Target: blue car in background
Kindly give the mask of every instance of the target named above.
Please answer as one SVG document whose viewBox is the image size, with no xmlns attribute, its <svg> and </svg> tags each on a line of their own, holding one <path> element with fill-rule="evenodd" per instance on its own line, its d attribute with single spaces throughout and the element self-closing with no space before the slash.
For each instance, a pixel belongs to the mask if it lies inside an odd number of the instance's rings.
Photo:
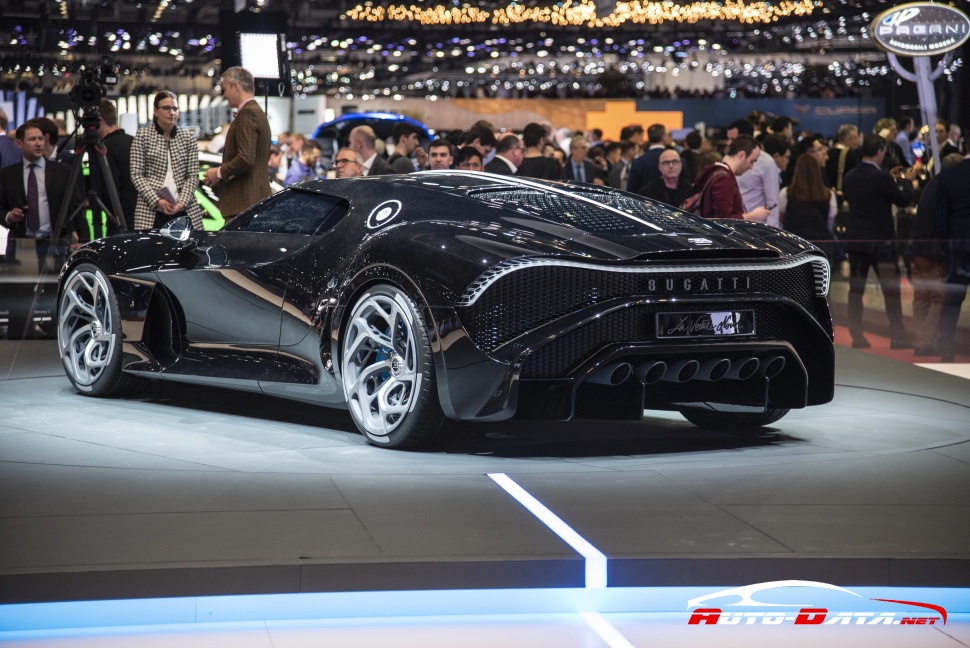
<svg viewBox="0 0 970 648">
<path fill-rule="evenodd" d="M 426 150 L 433 137 L 432 131 L 424 123 L 401 114 L 378 112 L 366 112 L 362 113 L 350 113 L 342 115 L 336 119 L 319 125 L 312 136 L 321 146 L 321 160 L 328 169 L 337 150 L 348 145 L 349 135 L 352 129 L 358 126 L 365 125 L 370 126 L 374 131 L 378 139 L 383 140 L 389 138 L 395 125 L 402 122 L 411 124 L 421 129 L 420 143 Z"/>
</svg>

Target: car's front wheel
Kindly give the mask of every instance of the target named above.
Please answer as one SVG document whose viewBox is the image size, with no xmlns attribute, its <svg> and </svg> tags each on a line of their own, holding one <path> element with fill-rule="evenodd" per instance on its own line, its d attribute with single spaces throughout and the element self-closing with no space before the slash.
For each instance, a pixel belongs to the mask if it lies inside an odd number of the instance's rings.
<svg viewBox="0 0 970 648">
<path fill-rule="evenodd" d="M 91 263 L 83 263 L 72 269 L 64 283 L 59 303 L 57 325 L 58 348 L 67 376 L 79 392 L 93 396 L 122 396 L 130 393 L 145 385 L 143 380 L 124 374 L 122 370 L 122 339 L 120 313 L 116 295 L 107 277 L 101 269 Z"/>
<path fill-rule="evenodd" d="M 695 408 L 685 408 L 680 410 L 681 414 L 690 422 L 700 427 L 714 429 L 737 430 L 755 428 L 765 426 L 777 421 L 786 415 L 791 410 L 780 408 L 770 408 L 761 413 L 748 413 L 720 412 Z"/>
<path fill-rule="evenodd" d="M 411 448 L 427 444 L 438 434 L 445 420 L 437 397 L 433 359 L 424 319 L 415 304 L 405 293 L 393 286 L 381 285 L 369 289 L 354 302 L 342 335 L 341 350 L 341 376 L 345 395 L 353 421 L 371 444 L 391 448 Z"/>
</svg>

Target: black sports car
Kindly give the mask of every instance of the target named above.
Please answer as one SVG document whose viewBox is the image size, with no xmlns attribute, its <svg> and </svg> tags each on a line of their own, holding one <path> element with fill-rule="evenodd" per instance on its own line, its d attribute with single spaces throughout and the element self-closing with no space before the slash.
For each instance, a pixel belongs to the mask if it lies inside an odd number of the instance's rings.
<svg viewBox="0 0 970 648">
<path fill-rule="evenodd" d="M 432 439 L 446 421 L 495 421 L 514 417 L 540 419 L 641 419 L 644 409 L 677 410 L 698 426 L 751 427 L 775 422 L 790 409 L 831 401 L 834 385 L 833 331 L 828 305 L 829 265 L 817 247 L 784 231 L 744 221 L 708 221 L 625 192 L 587 185 L 566 185 L 472 172 L 426 172 L 414 174 L 313 182 L 291 187 L 253 206 L 218 232 L 191 231 L 183 219 L 148 234 L 129 234 L 96 241 L 78 250 L 61 271 L 57 337 L 67 376 L 81 393 L 96 396 L 127 395 L 153 378 L 234 388 L 349 409 L 353 420 L 370 443 L 397 448 L 418 446 Z"/>
</svg>

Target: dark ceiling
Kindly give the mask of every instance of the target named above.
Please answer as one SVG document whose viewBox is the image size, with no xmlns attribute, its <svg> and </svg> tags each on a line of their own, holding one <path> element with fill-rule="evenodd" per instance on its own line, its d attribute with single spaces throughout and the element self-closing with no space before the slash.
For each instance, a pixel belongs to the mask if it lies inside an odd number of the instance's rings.
<svg viewBox="0 0 970 648">
<path fill-rule="evenodd" d="M 502 25 L 487 21 L 471 25 L 422 25 L 415 20 L 370 22 L 351 18 L 359 2 L 318 0 L 1 0 L 0 5 L 0 65 L 5 86 L 33 76 L 34 85 L 51 86 L 65 73 L 110 57 L 122 75 L 218 75 L 228 51 L 224 45 L 238 31 L 279 31 L 285 33 L 293 73 L 308 76 L 298 92 L 334 91 L 344 73 L 351 68 L 356 84 L 377 84 L 392 78 L 451 71 L 462 75 L 472 65 L 499 60 L 514 70 L 515 59 L 568 57 L 606 60 L 614 67 L 627 61 L 645 61 L 654 54 L 676 61 L 712 51 L 742 53 L 867 53 L 879 58 L 865 34 L 867 24 L 879 12 L 893 4 L 884 0 L 816 0 L 809 15 L 782 17 L 765 24 L 745 24 L 736 20 L 704 20 L 695 23 L 668 21 L 654 25 L 628 23 L 617 27 L 562 26 L 547 21 Z M 499 12 L 512 8 L 538 10 L 564 4 L 540 0 L 516 2 L 483 0 L 445 0 L 430 2 L 400 0 L 399 4 L 428 9 Z M 387 10 L 394 2 L 369 2 L 357 10 Z M 615 3 L 599 1 L 601 15 L 608 15 Z M 744 0 L 747 4 L 772 7 L 772 3 Z M 690 4 L 690 0 L 676 0 L 678 5 Z M 571 0 L 574 5 L 594 0 Z"/>
</svg>

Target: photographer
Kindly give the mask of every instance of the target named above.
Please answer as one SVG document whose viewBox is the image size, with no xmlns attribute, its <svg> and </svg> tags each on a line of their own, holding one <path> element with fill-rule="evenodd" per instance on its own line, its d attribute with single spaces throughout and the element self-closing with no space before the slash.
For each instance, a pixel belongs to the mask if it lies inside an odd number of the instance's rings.
<svg viewBox="0 0 970 648">
<path fill-rule="evenodd" d="M 122 214 L 116 215 L 125 221 L 128 231 L 135 230 L 134 217 L 137 200 L 137 193 L 131 178 L 131 152 L 133 137 L 118 126 L 116 105 L 111 101 L 103 97 L 99 104 L 100 124 L 98 135 L 103 141 L 111 176 L 119 198 Z M 103 203 L 110 207 L 111 203 L 106 181 L 101 181 L 99 185 L 100 197 Z M 108 234 L 116 233 L 116 228 L 110 221 L 108 225 Z M 97 165 L 91 164 L 92 174 L 98 173 L 101 168 Z"/>
</svg>

